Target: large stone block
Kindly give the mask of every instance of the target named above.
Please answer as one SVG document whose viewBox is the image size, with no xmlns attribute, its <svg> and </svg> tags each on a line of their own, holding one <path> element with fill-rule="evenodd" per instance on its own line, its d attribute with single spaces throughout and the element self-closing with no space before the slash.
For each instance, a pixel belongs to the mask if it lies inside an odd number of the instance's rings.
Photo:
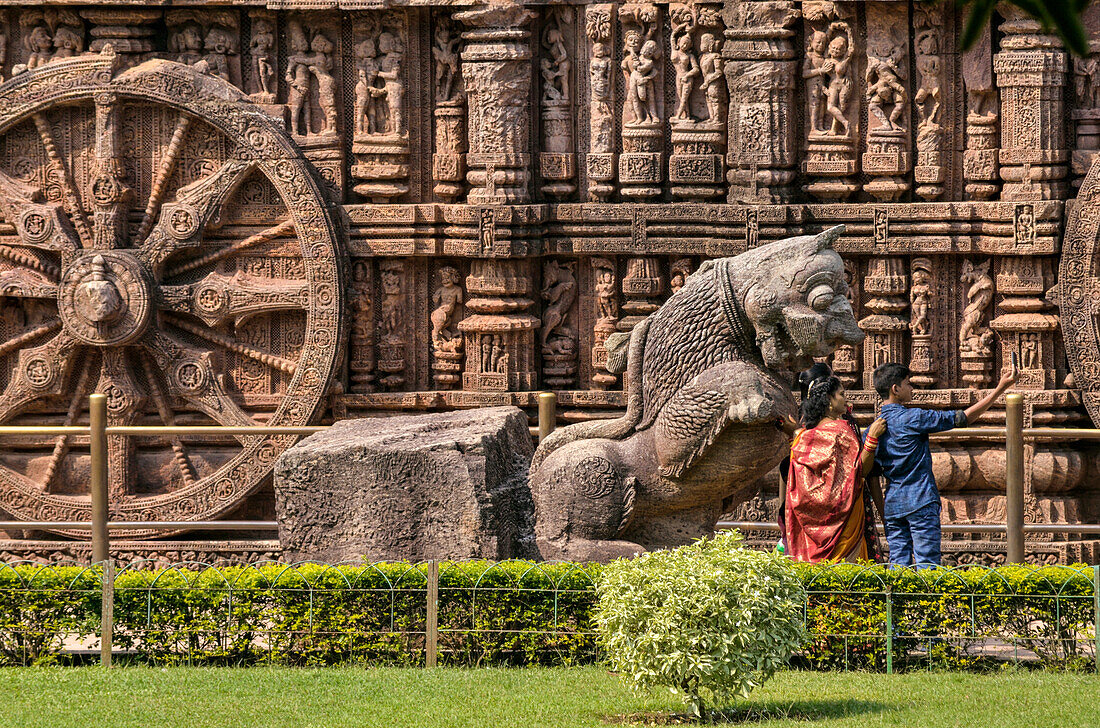
<svg viewBox="0 0 1100 728">
<path fill-rule="evenodd" d="M 310 559 L 329 562 L 364 557 L 371 560 L 392 559 L 476 558 L 497 559 L 534 556 L 533 506 L 526 479 L 533 449 L 526 416 L 515 406 L 443 413 L 340 421 L 287 451 L 276 463 L 274 479 L 280 540 L 286 560 Z"/>
</svg>

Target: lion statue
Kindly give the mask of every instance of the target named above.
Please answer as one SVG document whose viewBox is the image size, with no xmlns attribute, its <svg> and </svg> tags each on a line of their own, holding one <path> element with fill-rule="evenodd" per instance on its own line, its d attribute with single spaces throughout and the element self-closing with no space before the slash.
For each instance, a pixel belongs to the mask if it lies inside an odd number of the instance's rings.
<svg viewBox="0 0 1100 728">
<path fill-rule="evenodd" d="M 761 246 L 738 256 L 707 261 L 658 311 L 626 333 L 608 338 L 608 370 L 627 373 L 627 411 L 620 419 L 579 423 L 555 431 L 537 448 L 529 474 L 535 507 L 537 547 L 544 558 L 603 562 L 649 549 L 679 545 L 713 531 L 725 499 L 744 500 L 757 479 L 777 465 L 787 452 L 787 442 L 776 421 L 798 412 L 790 388 L 794 373 L 841 346 L 858 344 L 863 338 L 849 302 L 843 261 L 831 246 L 844 229 L 840 225 L 814 236 L 797 237 Z"/>
</svg>

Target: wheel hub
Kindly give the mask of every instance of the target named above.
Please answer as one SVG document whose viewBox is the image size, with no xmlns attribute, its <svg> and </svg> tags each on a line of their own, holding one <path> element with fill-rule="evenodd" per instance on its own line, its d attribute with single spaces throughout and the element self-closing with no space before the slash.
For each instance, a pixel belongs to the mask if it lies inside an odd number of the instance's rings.
<svg viewBox="0 0 1100 728">
<path fill-rule="evenodd" d="M 59 289 L 58 305 L 61 318 L 66 330 L 83 343 L 98 346 L 115 346 L 129 344 L 146 332 L 151 317 L 152 301 L 150 276 L 141 262 L 131 254 L 121 251 L 102 251 L 85 255 L 74 261 L 64 272 Z"/>
</svg>

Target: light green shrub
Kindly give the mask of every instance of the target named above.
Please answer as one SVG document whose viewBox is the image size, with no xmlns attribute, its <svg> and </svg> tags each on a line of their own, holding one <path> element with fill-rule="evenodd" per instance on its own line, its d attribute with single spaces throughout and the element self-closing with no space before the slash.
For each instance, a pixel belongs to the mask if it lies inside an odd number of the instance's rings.
<svg viewBox="0 0 1100 728">
<path fill-rule="evenodd" d="M 730 532 L 673 550 L 651 552 L 633 560 L 619 560 L 606 566 L 598 586 L 599 602 L 594 617 L 611 667 L 624 674 L 639 691 L 665 686 L 689 702 L 695 715 L 704 716 L 704 700 L 728 702 L 737 697 L 745 697 L 787 662 L 791 653 L 802 645 L 805 635 L 803 620 L 804 589 L 786 557 L 742 548 L 740 534 Z"/>
</svg>

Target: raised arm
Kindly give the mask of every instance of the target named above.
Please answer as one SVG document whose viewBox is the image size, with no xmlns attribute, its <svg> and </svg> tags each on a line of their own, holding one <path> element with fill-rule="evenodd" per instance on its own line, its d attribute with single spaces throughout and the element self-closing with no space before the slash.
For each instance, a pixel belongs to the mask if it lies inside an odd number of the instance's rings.
<svg viewBox="0 0 1100 728">
<path fill-rule="evenodd" d="M 1018 370 L 1013 366 L 1001 378 L 996 388 L 976 403 L 964 411 L 967 424 L 973 423 L 990 408 L 994 401 L 1006 391 L 1017 381 L 1018 375 Z"/>
<path fill-rule="evenodd" d="M 879 438 L 887 429 L 886 422 L 883 418 L 877 418 L 868 429 L 860 457 L 861 476 L 866 477 L 873 465 Z"/>
</svg>

